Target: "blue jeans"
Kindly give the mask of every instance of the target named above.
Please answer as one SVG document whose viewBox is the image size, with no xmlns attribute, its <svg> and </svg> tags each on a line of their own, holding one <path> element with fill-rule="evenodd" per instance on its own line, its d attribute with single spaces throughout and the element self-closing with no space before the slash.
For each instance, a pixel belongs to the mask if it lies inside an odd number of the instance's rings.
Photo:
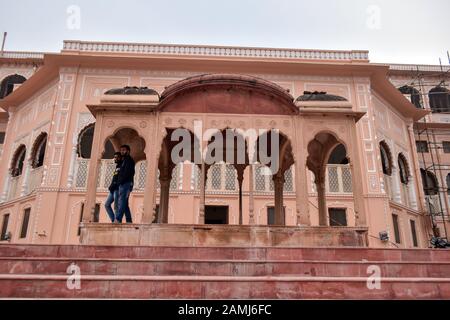
<svg viewBox="0 0 450 320">
<path fill-rule="evenodd" d="M 105 208 L 110 219 L 113 223 L 115 220 L 115 212 L 118 212 L 118 205 L 119 191 L 117 188 L 114 192 L 110 192 L 105 203 Z M 111 206 L 113 202 L 114 204 L 114 212 Z"/>
<path fill-rule="evenodd" d="M 127 224 L 128 223 L 132 223 L 132 219 L 130 210 L 129 205 L 129 196 L 133 189 L 133 183 L 129 182 L 128 182 L 119 186 L 118 206 L 118 210 L 116 213 L 116 221 L 122 223 L 123 217 L 124 213 L 125 215 Z"/>
</svg>

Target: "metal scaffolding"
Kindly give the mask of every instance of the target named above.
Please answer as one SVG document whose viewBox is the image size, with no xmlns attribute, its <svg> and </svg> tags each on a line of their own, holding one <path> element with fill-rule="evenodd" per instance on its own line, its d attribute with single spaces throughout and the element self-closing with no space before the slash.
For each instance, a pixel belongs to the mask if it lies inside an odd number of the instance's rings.
<svg viewBox="0 0 450 320">
<path fill-rule="evenodd" d="M 443 163 L 439 151 L 445 149 L 442 140 L 438 137 L 448 136 L 450 141 L 450 123 L 442 123 L 433 121 L 432 116 L 428 115 L 414 124 L 414 132 L 417 140 L 427 146 L 418 147 L 417 150 L 421 159 L 421 171 L 424 193 L 425 191 L 426 207 L 427 211 L 424 214 L 430 217 L 434 236 L 439 236 L 450 240 L 445 222 L 450 220 L 448 195 L 450 195 L 450 178 L 443 176 L 443 171 L 450 171 L 450 163 Z M 412 80 L 407 85 L 414 88 L 414 95 L 419 97 L 423 108 L 424 108 L 423 97 L 427 96 L 431 98 L 435 94 L 439 94 L 442 99 L 446 94 L 446 100 L 443 106 L 430 105 L 433 114 L 450 114 L 450 95 L 448 89 L 448 81 L 450 77 L 450 69 L 446 70 L 441 66 L 441 73 L 425 74 L 420 72 L 418 67 L 415 75 Z M 427 92 L 425 86 L 437 88 L 445 88 L 448 92 Z M 443 234 L 439 233 L 438 222 L 442 222 Z M 440 77 L 439 82 L 433 82 L 430 77 Z M 434 180 L 433 185 L 429 185 L 431 180 Z"/>
</svg>

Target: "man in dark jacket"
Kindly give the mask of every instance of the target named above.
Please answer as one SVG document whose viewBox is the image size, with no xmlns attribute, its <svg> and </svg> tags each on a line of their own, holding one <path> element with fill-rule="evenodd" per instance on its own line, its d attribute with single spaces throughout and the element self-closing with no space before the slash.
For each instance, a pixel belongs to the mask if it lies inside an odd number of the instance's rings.
<svg viewBox="0 0 450 320">
<path fill-rule="evenodd" d="M 105 203 L 105 208 L 109 217 L 114 224 L 115 220 L 115 215 L 118 211 L 119 188 L 118 181 L 119 174 L 122 163 L 122 156 L 120 152 L 116 152 L 114 155 L 114 161 L 116 166 L 111 183 L 109 187 L 109 194 L 107 199 Z M 114 201 L 114 212 L 111 206 Z"/>
<path fill-rule="evenodd" d="M 132 223 L 132 219 L 130 210 L 129 205 L 129 196 L 133 189 L 135 170 L 135 163 L 133 159 L 130 155 L 131 148 L 127 145 L 123 145 L 120 149 L 120 152 L 122 156 L 122 162 L 118 176 L 119 195 L 118 212 L 116 212 L 116 223 L 122 223 L 123 215 L 125 214 L 127 224 L 128 223 Z"/>
</svg>

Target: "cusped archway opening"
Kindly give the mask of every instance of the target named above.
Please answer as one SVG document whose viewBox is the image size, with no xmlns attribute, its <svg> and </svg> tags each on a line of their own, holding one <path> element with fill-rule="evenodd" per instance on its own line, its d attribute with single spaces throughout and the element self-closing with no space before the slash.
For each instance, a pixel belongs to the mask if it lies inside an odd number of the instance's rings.
<svg viewBox="0 0 450 320">
<path fill-rule="evenodd" d="M 110 142 L 114 151 L 119 151 L 121 146 L 126 145 L 130 147 L 130 154 L 136 163 L 146 160 L 145 148 L 146 146 L 145 139 L 139 135 L 139 133 L 134 129 L 125 127 L 118 130 L 110 137 L 105 140 L 104 145 L 103 155 L 110 152 L 110 151 L 108 146 Z M 114 152 L 112 152 L 112 156 L 114 156 Z"/>
<path fill-rule="evenodd" d="M 312 173 L 314 177 L 314 182 L 317 198 L 318 222 L 320 226 L 347 226 L 350 221 L 350 217 L 349 210 L 353 210 L 351 203 L 341 204 L 341 207 L 327 206 L 327 197 L 339 195 L 353 196 L 353 174 L 347 147 L 334 133 L 324 131 L 315 135 L 314 139 L 309 142 L 308 147 L 307 167 Z M 355 199 L 352 199 L 351 202 L 355 203 Z"/>
<path fill-rule="evenodd" d="M 438 86 L 433 88 L 429 91 L 429 101 L 430 107 L 433 113 L 449 113 L 450 111 L 450 91 L 445 87 L 442 86 Z"/>
<path fill-rule="evenodd" d="M 47 133 L 44 132 L 39 135 L 36 139 L 33 145 L 31 153 L 32 167 L 34 169 L 42 167 L 44 165 L 44 161 L 46 149 L 47 141 Z"/>
<path fill-rule="evenodd" d="M 82 159 L 89 159 L 91 158 L 93 138 L 94 136 L 95 124 L 90 124 L 81 131 L 78 137 L 77 152 L 78 157 Z M 110 139 L 106 139 L 104 146 L 104 151 L 102 155 L 102 159 L 106 160 L 107 159 L 113 159 L 114 155 L 115 149 Z"/>
<path fill-rule="evenodd" d="M 166 134 L 162 142 L 158 162 L 158 174 L 159 202 L 154 209 L 154 222 L 165 224 L 169 222 L 169 215 L 170 195 L 171 191 L 177 190 L 179 182 L 178 180 L 180 167 L 184 163 L 193 163 L 197 164 L 201 162 L 200 141 L 194 133 L 188 129 L 182 128 L 166 128 Z"/>
<path fill-rule="evenodd" d="M 10 172 L 12 177 L 18 177 L 22 175 L 26 158 L 26 146 L 24 145 L 20 145 L 16 150 L 13 155 Z"/>
<path fill-rule="evenodd" d="M 20 85 L 26 81 L 26 77 L 16 74 L 8 76 L 4 78 L 0 84 L 0 99 L 4 98 L 13 92 L 18 85 Z"/>
</svg>

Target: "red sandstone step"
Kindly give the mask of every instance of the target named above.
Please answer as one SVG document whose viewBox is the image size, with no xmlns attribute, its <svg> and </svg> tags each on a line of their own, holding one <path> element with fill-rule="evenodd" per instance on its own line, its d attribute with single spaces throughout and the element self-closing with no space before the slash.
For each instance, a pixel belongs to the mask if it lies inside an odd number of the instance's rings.
<svg viewBox="0 0 450 320">
<path fill-rule="evenodd" d="M 18 245 L 0 245 L 0 257 L 44 257 L 89 258 L 117 258 L 180 259 L 237 260 L 306 260 L 359 261 L 363 260 L 374 261 L 450 261 L 450 250 L 424 249 L 382 249 L 360 248 L 256 248 L 180 247 L 118 247 L 92 246 Z"/>
<path fill-rule="evenodd" d="M 0 297 L 17 298 L 107 298 L 174 299 L 450 299 L 450 278 L 382 278 L 381 289 L 368 290 L 366 278 L 352 277 L 341 278 L 329 277 L 221 277 L 189 276 L 84 276 L 81 280 L 81 290 L 68 290 L 66 276 L 32 275 L 0 275 Z"/>
<path fill-rule="evenodd" d="M 368 267 L 372 265 L 379 265 L 382 277 L 450 277 L 450 262 L 418 262 L 379 261 L 375 262 L 329 261 L 262 260 L 258 261 L 244 260 L 189 260 L 171 259 L 110 259 L 88 258 L 75 259 L 61 258 L 20 258 L 16 257 L 8 258 L 1 257 L 0 262 L 0 274 L 28 274 L 59 275 L 67 274 L 67 269 L 73 262 L 79 267 L 83 275 L 187 275 L 210 276 L 218 275 L 225 276 L 284 276 L 288 275 L 305 276 L 363 277 L 368 275 Z"/>
</svg>

